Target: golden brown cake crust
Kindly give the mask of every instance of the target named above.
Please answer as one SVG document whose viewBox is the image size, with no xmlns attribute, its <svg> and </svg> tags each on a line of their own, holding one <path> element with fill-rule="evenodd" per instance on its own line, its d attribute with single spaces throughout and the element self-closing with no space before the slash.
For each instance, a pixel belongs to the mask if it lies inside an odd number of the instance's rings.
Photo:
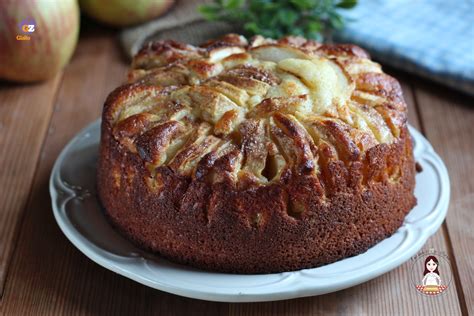
<svg viewBox="0 0 474 316">
<path fill-rule="evenodd" d="M 231 34 L 223 38 L 198 47 L 168 41 L 150 44 L 137 55 L 129 75 L 130 83 L 117 89 L 109 95 L 104 106 L 98 172 L 98 192 L 106 214 L 117 229 L 138 245 L 174 261 L 209 270 L 239 273 L 269 273 L 315 267 L 361 253 L 395 232 L 416 202 L 413 194 L 415 173 L 411 139 L 406 126 L 406 108 L 398 82 L 381 71 L 362 49 L 352 45 L 325 45 L 299 38 L 286 38 L 277 42 L 257 37 L 249 43 L 242 37 Z M 328 93 L 318 90 L 325 85 L 333 90 Z"/>
</svg>

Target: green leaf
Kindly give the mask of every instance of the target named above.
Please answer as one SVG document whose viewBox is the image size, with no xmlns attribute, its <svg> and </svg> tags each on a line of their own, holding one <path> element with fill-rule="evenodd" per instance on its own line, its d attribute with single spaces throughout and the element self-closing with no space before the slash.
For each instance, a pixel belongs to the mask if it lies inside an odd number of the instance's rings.
<svg viewBox="0 0 474 316">
<path fill-rule="evenodd" d="M 253 20 L 253 19 L 249 13 L 245 10 L 239 9 L 241 10 L 237 9 L 230 12 L 229 12 L 228 17 L 229 21 L 226 22 L 234 22 L 234 21 L 238 22 L 243 21 Z"/>
<path fill-rule="evenodd" d="M 342 16 L 336 13 L 331 13 L 329 17 L 329 21 L 332 28 L 335 29 L 342 29 L 344 25 L 344 21 Z"/>
<path fill-rule="evenodd" d="M 253 35 L 261 33 L 260 32 L 260 27 L 258 26 L 256 22 L 246 22 L 243 27 L 245 31 Z"/>
<path fill-rule="evenodd" d="M 316 21 L 312 21 L 308 23 L 307 22 L 306 28 L 308 32 L 313 33 L 317 33 L 321 32 L 322 28 L 322 24 L 320 22 Z"/>
<path fill-rule="evenodd" d="M 280 23 L 284 25 L 285 26 L 291 26 L 295 24 L 299 17 L 298 13 L 292 10 L 280 10 L 276 15 Z"/>
<path fill-rule="evenodd" d="M 356 6 L 358 2 L 357 0 L 343 0 L 337 4 L 336 7 L 347 9 L 350 9 Z"/>
<path fill-rule="evenodd" d="M 249 7 L 250 10 L 256 12 L 261 12 L 270 10 L 277 6 L 278 6 L 278 2 L 276 3 L 273 2 L 275 1 L 267 0 L 247 0 Z"/>
<path fill-rule="evenodd" d="M 239 8 L 243 6 L 245 2 L 245 0 L 226 0 L 228 1 L 224 1 L 223 6 L 226 9 L 231 10 Z"/>
<path fill-rule="evenodd" d="M 259 33 L 260 34 L 265 37 L 273 38 L 275 39 L 279 38 L 283 36 L 283 34 L 280 30 L 270 29 L 261 29 Z"/>
<path fill-rule="evenodd" d="M 304 30 L 303 29 L 298 27 L 295 27 L 291 29 L 291 34 L 298 36 L 304 36 L 305 34 Z"/>
<path fill-rule="evenodd" d="M 319 1 L 315 0 L 290 0 L 290 3 L 294 5 L 297 9 L 303 10 L 307 10 L 311 9 L 316 6 Z"/>
<path fill-rule="evenodd" d="M 305 36 L 306 38 L 318 41 L 322 41 L 323 40 L 322 36 L 320 32 L 308 32 L 308 30 L 305 34 Z"/>
<path fill-rule="evenodd" d="M 200 5 L 198 6 L 198 10 L 203 16 L 206 20 L 208 20 L 212 21 L 218 19 L 221 9 L 218 5 L 213 3 L 213 4 L 204 5 Z"/>
</svg>

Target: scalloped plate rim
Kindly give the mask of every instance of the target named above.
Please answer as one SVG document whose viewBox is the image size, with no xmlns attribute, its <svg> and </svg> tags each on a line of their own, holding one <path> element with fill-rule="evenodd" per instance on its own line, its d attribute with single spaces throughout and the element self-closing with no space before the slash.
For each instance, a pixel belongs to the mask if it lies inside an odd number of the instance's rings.
<svg viewBox="0 0 474 316">
<path fill-rule="evenodd" d="M 204 300 L 227 302 L 253 302 L 281 300 L 309 296 L 320 295 L 348 288 L 370 280 L 390 271 L 399 266 L 419 251 L 426 242 L 428 238 L 436 232 L 446 217 L 449 203 L 450 191 L 450 185 L 448 172 L 441 158 L 436 154 L 431 145 L 415 128 L 409 126 L 410 132 L 418 147 L 420 158 L 429 158 L 440 179 L 440 196 L 434 213 L 435 217 L 427 228 L 423 228 L 423 218 L 417 220 L 413 223 L 404 223 L 396 233 L 387 239 L 391 238 L 400 231 L 405 230 L 418 233 L 417 239 L 407 250 L 393 258 L 389 256 L 391 260 L 383 265 L 368 272 L 345 276 L 332 281 L 329 285 L 318 287 L 316 281 L 307 282 L 309 278 L 317 280 L 318 276 L 311 276 L 311 272 L 320 268 L 278 273 L 269 275 L 285 275 L 286 287 L 277 289 L 271 288 L 271 291 L 258 291 L 254 288 L 244 289 L 237 287 L 231 291 L 232 287 L 203 289 L 207 287 L 189 288 L 175 286 L 156 277 L 152 277 L 131 271 L 130 265 L 144 265 L 143 270 L 151 269 L 146 263 L 149 258 L 135 257 L 124 259 L 101 248 L 91 242 L 76 229 L 67 216 L 63 216 L 60 207 L 56 204 L 58 197 L 55 180 L 59 175 L 59 171 L 64 158 L 69 151 L 84 137 L 100 124 L 100 118 L 88 125 L 73 137 L 63 149 L 57 159 L 52 169 L 49 186 L 54 217 L 60 228 L 73 245 L 89 258 L 101 266 L 123 276 L 150 287 L 177 295 Z M 72 195 L 62 202 L 65 206 Z M 350 258 L 357 258 L 368 253 L 364 253 Z M 202 272 L 209 274 L 216 274 L 208 271 Z M 333 263 L 322 267 L 328 268 Z M 104 252 L 108 255 L 103 255 L 99 253 Z M 160 264 L 153 261 L 155 266 Z M 431 213 L 424 217 L 430 217 Z"/>
</svg>

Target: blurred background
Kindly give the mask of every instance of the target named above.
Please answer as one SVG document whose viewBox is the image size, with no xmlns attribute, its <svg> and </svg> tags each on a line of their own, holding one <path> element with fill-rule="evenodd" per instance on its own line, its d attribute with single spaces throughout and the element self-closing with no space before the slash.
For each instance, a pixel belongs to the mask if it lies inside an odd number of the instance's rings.
<svg viewBox="0 0 474 316">
<path fill-rule="evenodd" d="M 249 37 L 256 35 L 275 38 L 291 35 L 327 42 L 345 42 L 356 43 L 369 51 L 377 61 L 423 77 L 474 96 L 474 2 L 469 0 L 452 1 L 434 0 L 394 0 L 390 1 L 376 0 L 363 1 L 351 0 L 286 0 L 282 1 L 262 0 L 115 0 L 104 1 L 84 0 L 52 0 L 18 1 L 4 0 L 0 4 L 4 16 L 0 21 L 0 36 L 2 65 L 0 69 L 0 77 L 9 80 L 23 82 L 38 81 L 52 77 L 68 62 L 76 46 L 78 33 L 94 21 L 118 33 L 118 40 L 125 55 L 131 58 L 145 42 L 167 38 L 193 44 L 197 44 L 229 32 L 241 33 Z"/>
<path fill-rule="evenodd" d="M 0 0 L 0 175 L 0 315 L 80 314 L 231 315 L 316 315 L 358 315 L 362 314 L 411 315 L 456 315 L 474 313 L 474 281 L 472 273 L 474 238 L 472 210 L 474 205 L 474 2 L 470 0 L 447 1 L 437 0 L 280 0 L 211 0 L 207 1 L 189 0 Z M 171 39 L 196 44 L 229 32 L 239 32 L 249 37 L 259 34 L 275 38 L 288 35 L 304 36 L 318 41 L 355 43 L 366 49 L 385 71 L 400 80 L 409 111 L 409 123 L 423 134 L 442 157 L 449 170 L 451 182 L 451 200 L 448 216 L 442 227 L 427 243 L 424 250 L 432 248 L 448 254 L 454 275 L 452 287 L 441 297 L 433 299 L 414 295 L 408 278 L 412 266 L 408 263 L 374 280 L 353 288 L 321 296 L 278 302 L 247 304 L 214 303 L 189 299 L 150 289 L 99 267 L 74 248 L 60 231 L 52 215 L 48 186 L 51 169 L 61 150 L 78 131 L 101 116 L 103 101 L 111 91 L 125 82 L 130 59 L 144 43 L 158 39 Z"/>
</svg>

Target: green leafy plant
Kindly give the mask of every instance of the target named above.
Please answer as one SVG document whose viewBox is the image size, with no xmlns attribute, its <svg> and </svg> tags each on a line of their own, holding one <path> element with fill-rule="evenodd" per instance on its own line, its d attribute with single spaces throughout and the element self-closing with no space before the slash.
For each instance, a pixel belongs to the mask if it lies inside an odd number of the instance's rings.
<svg viewBox="0 0 474 316">
<path fill-rule="evenodd" d="M 199 12 L 203 15 L 205 19 L 212 21 L 223 21 L 239 25 L 249 35 L 254 35 L 259 34 L 266 37 L 277 38 L 287 35 L 297 35 L 302 36 L 320 41 L 331 36 L 333 30 L 341 29 L 346 21 L 339 12 L 342 9 L 350 9 L 357 5 L 357 0 L 239 0 L 214 0 L 213 3 L 202 5 L 198 7 Z"/>
</svg>

